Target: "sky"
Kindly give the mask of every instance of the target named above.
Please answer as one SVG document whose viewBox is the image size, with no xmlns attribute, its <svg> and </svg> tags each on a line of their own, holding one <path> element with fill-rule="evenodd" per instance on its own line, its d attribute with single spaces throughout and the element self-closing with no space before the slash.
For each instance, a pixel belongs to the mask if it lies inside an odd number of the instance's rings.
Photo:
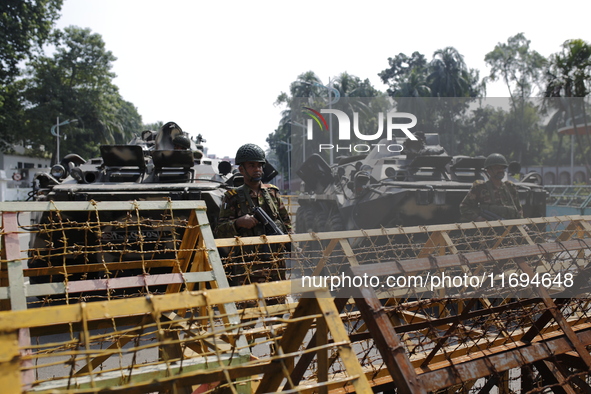
<svg viewBox="0 0 591 394">
<path fill-rule="evenodd" d="M 436 50 L 452 45 L 462 54 L 468 67 L 478 69 L 482 78 L 490 73 L 483 57 L 499 43 L 520 32 L 531 41 L 530 47 L 546 57 L 559 51 L 564 40 L 579 38 L 591 42 L 591 29 L 575 15 L 591 15 L 591 2 L 565 0 L 549 9 L 539 2 L 498 0 L 493 2 L 459 1 L 312 1 L 289 1 L 107 0 L 65 0 L 57 27 L 62 28 L 72 25 L 90 29 L 102 36 L 106 46 L 118 59 L 113 63 L 114 80 L 123 98 L 136 106 L 144 123 L 174 121 L 193 136 L 203 134 L 210 154 L 232 157 L 243 143 L 255 143 L 267 150 L 266 137 L 277 128 L 283 108 L 274 105 L 279 93 L 287 91 L 300 73 L 313 70 L 325 84 L 344 71 L 369 81 L 382 92 L 387 89 L 377 74 L 388 67 L 388 57 L 420 51 L 429 61 Z M 500 82 L 487 87 L 487 97 L 508 97 L 507 88 Z"/>
</svg>

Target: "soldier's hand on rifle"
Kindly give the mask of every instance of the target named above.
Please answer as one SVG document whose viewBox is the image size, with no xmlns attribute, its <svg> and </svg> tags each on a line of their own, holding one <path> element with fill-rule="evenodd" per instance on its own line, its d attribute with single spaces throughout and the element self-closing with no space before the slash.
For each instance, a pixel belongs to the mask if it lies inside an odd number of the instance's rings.
<svg viewBox="0 0 591 394">
<path fill-rule="evenodd" d="M 240 227 L 248 229 L 250 229 L 257 225 L 259 222 L 253 215 L 247 214 L 236 219 L 235 223 L 236 227 Z"/>
</svg>

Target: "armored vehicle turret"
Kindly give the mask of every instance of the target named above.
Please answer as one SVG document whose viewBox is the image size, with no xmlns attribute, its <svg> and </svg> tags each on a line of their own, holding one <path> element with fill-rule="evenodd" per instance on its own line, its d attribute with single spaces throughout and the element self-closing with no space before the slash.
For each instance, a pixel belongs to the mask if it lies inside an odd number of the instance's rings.
<svg viewBox="0 0 591 394">
<path fill-rule="evenodd" d="M 299 206 L 296 219 L 296 232 L 338 231 L 342 230 L 452 223 L 460 222 L 459 206 L 475 180 L 487 180 L 484 168 L 485 157 L 450 156 L 440 144 L 438 134 L 425 133 L 416 141 L 398 137 L 396 143 L 404 149 L 394 152 L 386 149 L 389 141 L 383 140 L 365 155 L 340 158 L 332 167 L 318 154 L 311 155 L 297 172 L 303 182 L 303 189 L 298 198 Z M 515 180 L 525 217 L 545 216 L 546 194 L 541 185 L 541 177 L 534 172 L 523 176 L 519 181 Z M 515 162 L 509 165 L 509 176 L 520 173 L 520 164 Z"/>
</svg>

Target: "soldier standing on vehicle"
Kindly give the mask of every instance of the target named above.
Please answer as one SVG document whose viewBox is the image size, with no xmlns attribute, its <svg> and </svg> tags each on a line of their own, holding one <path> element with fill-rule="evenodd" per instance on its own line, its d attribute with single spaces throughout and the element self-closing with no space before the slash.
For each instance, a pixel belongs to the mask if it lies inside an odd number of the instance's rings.
<svg viewBox="0 0 591 394">
<path fill-rule="evenodd" d="M 470 221 L 478 221 L 504 219 L 514 219 L 523 217 L 523 211 L 519 199 L 516 186 L 511 181 L 503 181 L 508 164 L 504 156 L 497 153 L 493 153 L 486 158 L 484 165 L 489 181 L 476 181 L 469 192 L 460 204 L 461 221 L 465 222 Z"/>
<path fill-rule="evenodd" d="M 291 222 L 289 214 L 282 201 L 277 187 L 262 183 L 263 169 L 266 161 L 264 151 L 258 146 L 254 144 L 245 144 L 238 149 L 235 160 L 244 179 L 244 184 L 238 188 L 227 191 L 223 196 L 217 227 L 215 231 L 216 238 L 229 238 L 237 236 L 247 237 L 248 236 L 271 235 L 270 226 L 261 222 L 262 218 L 255 216 L 255 210 L 260 207 L 283 234 L 291 233 Z M 284 260 L 276 260 L 273 267 L 267 262 L 263 271 L 273 271 L 271 272 L 261 272 L 261 264 L 251 267 L 250 278 L 242 278 L 252 282 L 257 282 L 271 280 L 284 279 L 285 264 Z M 269 251 L 260 251 L 263 259 L 267 259 L 274 254 Z M 233 275 L 243 275 L 234 268 Z M 275 254 L 281 250 L 273 250 Z"/>
</svg>

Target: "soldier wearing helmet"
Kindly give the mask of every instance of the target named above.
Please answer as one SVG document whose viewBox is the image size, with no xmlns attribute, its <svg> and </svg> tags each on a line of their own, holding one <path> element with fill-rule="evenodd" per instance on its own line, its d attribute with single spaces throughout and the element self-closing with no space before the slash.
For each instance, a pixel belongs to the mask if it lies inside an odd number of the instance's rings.
<svg viewBox="0 0 591 394">
<path fill-rule="evenodd" d="M 262 184 L 263 170 L 266 161 L 264 152 L 258 145 L 248 143 L 238 149 L 235 160 L 244 179 L 244 184 L 237 188 L 226 192 L 223 199 L 216 233 L 218 237 L 253 236 L 265 234 L 263 225 L 254 217 L 252 209 L 256 206 L 262 207 L 266 212 L 285 233 L 292 231 L 289 215 L 280 197 L 278 188 L 272 185 Z"/>
<path fill-rule="evenodd" d="M 460 205 L 461 221 L 478 221 L 504 219 L 514 219 L 523 217 L 523 212 L 515 185 L 509 181 L 503 181 L 508 164 L 506 158 L 502 155 L 497 153 L 493 153 L 486 158 L 484 166 L 489 179 L 486 181 L 479 180 L 474 183 L 471 189 Z"/>
<path fill-rule="evenodd" d="M 237 236 L 257 236 L 265 234 L 265 226 L 254 216 L 253 207 L 261 207 L 267 214 L 284 233 L 291 233 L 291 223 L 289 214 L 282 201 L 279 191 L 276 186 L 262 183 L 263 169 L 266 162 L 264 151 L 257 145 L 248 143 L 240 147 L 236 154 L 235 161 L 244 179 L 244 184 L 238 188 L 227 191 L 223 197 L 217 226 L 215 233 L 217 238 L 229 238 Z M 280 271 L 280 275 L 268 274 L 247 278 L 246 282 L 251 281 L 263 281 L 280 279 L 284 277 L 283 272 L 285 266 L 283 260 L 276 262 L 275 274 Z"/>
</svg>

